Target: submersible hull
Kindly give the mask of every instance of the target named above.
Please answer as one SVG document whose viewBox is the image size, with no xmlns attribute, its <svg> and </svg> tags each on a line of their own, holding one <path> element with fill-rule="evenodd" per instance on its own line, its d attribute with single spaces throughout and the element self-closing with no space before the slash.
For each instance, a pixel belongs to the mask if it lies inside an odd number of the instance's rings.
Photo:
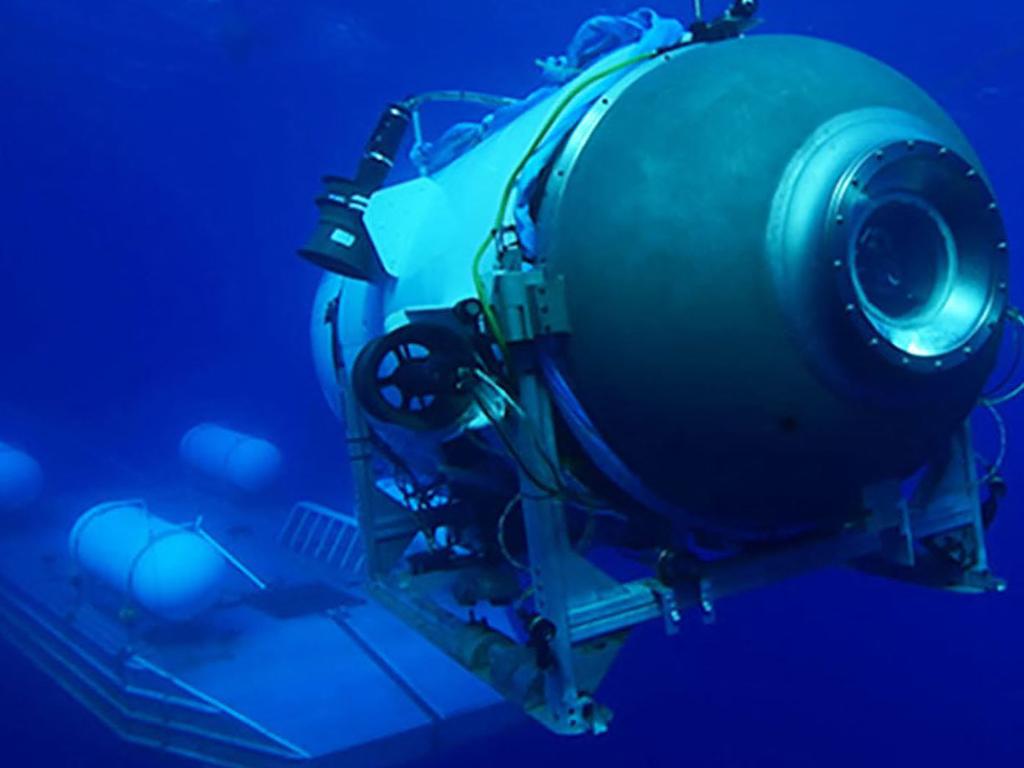
<svg viewBox="0 0 1024 768">
<path fill-rule="evenodd" d="M 927 461 L 970 412 L 995 361 L 1006 290 L 1006 243 L 1000 214 L 973 149 L 944 111 L 923 91 L 887 66 L 849 49 L 808 37 L 760 36 L 691 49 L 640 69 L 599 101 L 572 134 L 552 167 L 539 207 L 540 258 L 550 272 L 564 276 L 571 329 L 564 342 L 567 374 L 580 401 L 609 445 L 655 493 L 707 527 L 753 532 L 839 524 L 862 515 L 861 491 L 871 484 L 907 476 Z"/>
<path fill-rule="evenodd" d="M 836 528 L 864 516 L 864 489 L 906 478 L 938 455 L 975 405 L 995 362 L 1007 310 L 1008 250 L 1002 216 L 977 155 L 950 117 L 923 90 L 889 67 L 849 48 L 806 37 L 765 35 L 663 50 L 627 50 L 579 75 L 578 83 L 534 104 L 506 126 L 435 174 L 379 190 L 357 206 L 388 277 L 367 282 L 334 275 L 325 279 L 314 309 L 314 350 L 322 384 L 333 407 L 339 402 L 334 343 L 346 371 L 356 370 L 360 353 L 425 310 L 443 312 L 468 299 L 493 300 L 474 286 L 474 252 L 483 232 L 498 231 L 493 212 L 512 198 L 498 220 L 521 241 L 532 270 L 564 288 L 566 309 L 555 352 L 574 402 L 558 410 L 582 411 L 593 427 L 584 440 L 560 445 L 564 462 L 578 466 L 584 452 L 603 481 L 687 526 L 748 538 Z M 431 436 L 382 423 L 376 427 L 426 472 L 439 463 L 434 448 L 451 430 Z M 508 270 L 494 244 L 479 261 L 481 284 L 490 286 Z M 327 238 L 333 223 L 317 233 L 333 258 L 346 259 L 344 248 Z M 339 312 L 336 333 L 323 323 L 332 301 Z"/>
</svg>

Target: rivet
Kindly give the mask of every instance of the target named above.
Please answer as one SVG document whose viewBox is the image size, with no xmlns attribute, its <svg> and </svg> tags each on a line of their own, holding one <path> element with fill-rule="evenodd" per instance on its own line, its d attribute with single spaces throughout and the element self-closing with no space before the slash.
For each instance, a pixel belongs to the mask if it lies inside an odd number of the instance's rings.
<svg viewBox="0 0 1024 768">
<path fill-rule="evenodd" d="M 842 268 L 843 264 L 842 260 L 836 259 L 833 263 L 834 268 L 838 269 Z"/>
<path fill-rule="evenodd" d="M 840 225 L 842 225 L 845 221 L 845 216 L 841 214 L 840 214 L 836 216 L 836 223 Z"/>
<path fill-rule="evenodd" d="M 993 211 L 998 211 L 999 207 L 997 203 L 995 202 L 991 202 L 988 207 L 989 210 L 995 212 Z"/>
<path fill-rule="evenodd" d="M 880 340 L 877 338 L 872 338 L 869 342 L 869 346 L 874 347 L 878 347 L 880 344 Z"/>
<path fill-rule="evenodd" d="M 845 308 L 846 312 L 848 313 L 852 313 L 854 312 L 856 308 L 854 304 L 847 304 Z"/>
<path fill-rule="evenodd" d="M 856 188 L 860 187 L 861 182 L 859 178 L 855 178 L 851 180 L 851 185 Z"/>
<path fill-rule="evenodd" d="M 972 355 L 974 351 L 972 346 L 967 346 L 963 348 L 963 353 L 966 355 Z"/>
<path fill-rule="evenodd" d="M 1008 284 L 1005 282 L 1001 282 L 998 287 L 1000 291 L 1004 292 L 1008 291 Z"/>
<path fill-rule="evenodd" d="M 1008 249 L 1008 243 L 1004 241 L 1005 242 L 1002 242 L 997 245 L 997 249 L 1001 252 L 1006 252 Z"/>
<path fill-rule="evenodd" d="M 978 172 L 974 168 L 970 168 L 967 172 L 966 174 L 968 178 L 973 178 L 977 176 Z"/>
<path fill-rule="evenodd" d="M 914 150 L 917 146 L 917 142 L 914 140 L 908 140 L 906 143 L 907 148 L 910 150 Z"/>
<path fill-rule="evenodd" d="M 901 359 L 901 363 L 905 366 L 910 365 L 911 361 L 909 357 L 904 357 Z"/>
<path fill-rule="evenodd" d="M 936 360 L 934 364 L 935 368 L 940 369 L 938 368 L 942 368 L 944 364 L 942 360 Z"/>
<path fill-rule="evenodd" d="M 945 147 L 941 147 L 939 150 L 938 154 L 941 156 L 945 156 L 949 155 L 950 151 L 949 148 Z"/>
</svg>

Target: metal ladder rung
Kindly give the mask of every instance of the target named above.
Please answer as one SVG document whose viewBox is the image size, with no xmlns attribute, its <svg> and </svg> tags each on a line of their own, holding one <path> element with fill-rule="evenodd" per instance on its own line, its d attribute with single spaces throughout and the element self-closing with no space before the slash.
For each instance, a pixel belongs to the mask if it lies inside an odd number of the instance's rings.
<svg viewBox="0 0 1024 768">
<path fill-rule="evenodd" d="M 297 554 L 317 561 L 343 572 L 356 573 L 362 566 L 365 559 L 361 550 L 362 539 L 357 524 L 353 518 L 325 507 L 307 502 L 301 502 L 292 509 L 286 519 L 278 538 L 282 546 Z"/>
<path fill-rule="evenodd" d="M 320 559 L 333 530 L 336 526 L 340 526 L 340 523 L 332 519 L 328 519 L 322 534 L 319 538 L 319 542 L 313 555 L 314 559 Z"/>
<path fill-rule="evenodd" d="M 359 542 L 359 534 L 354 532 L 349 541 L 348 545 L 344 554 L 339 561 L 339 565 L 347 563 L 352 555 L 354 549 Z"/>
<path fill-rule="evenodd" d="M 296 550 L 296 544 L 304 524 L 311 514 L 309 510 L 303 510 L 302 514 L 298 516 L 298 520 L 288 545 L 288 549 Z"/>
<path fill-rule="evenodd" d="M 327 556 L 325 559 L 325 563 L 329 564 L 333 564 L 336 553 L 349 530 L 345 527 L 341 527 Z"/>
<path fill-rule="evenodd" d="M 311 519 L 307 527 L 306 534 L 302 544 L 296 551 L 300 554 L 304 555 L 308 554 L 309 549 L 314 540 L 318 528 L 323 519 L 320 515 L 310 515 Z"/>
<path fill-rule="evenodd" d="M 278 535 L 278 543 L 284 545 L 291 527 L 298 512 L 298 508 L 296 507 L 291 509 Z"/>
</svg>

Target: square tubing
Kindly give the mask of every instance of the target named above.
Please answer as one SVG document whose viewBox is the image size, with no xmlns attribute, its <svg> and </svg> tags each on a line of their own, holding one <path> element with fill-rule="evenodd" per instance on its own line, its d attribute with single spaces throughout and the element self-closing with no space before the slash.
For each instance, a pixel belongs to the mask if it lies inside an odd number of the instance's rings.
<svg viewBox="0 0 1024 768">
<path fill-rule="evenodd" d="M 356 401 L 349 382 L 349 378 L 344 368 L 338 368 L 338 380 L 344 413 L 348 456 L 350 461 L 357 517 L 366 555 L 366 568 L 368 577 L 372 580 L 379 579 L 385 575 L 387 568 L 377 536 L 378 524 L 378 507 L 373 462 L 372 440 L 366 418 Z"/>
<path fill-rule="evenodd" d="M 542 639 L 551 655 L 550 664 L 545 665 L 545 689 L 552 716 L 558 730 L 566 734 L 587 732 L 595 725 L 587 721 L 594 708 L 590 699 L 578 691 L 574 667 L 570 615 L 571 587 L 565 565 L 574 553 L 570 544 L 564 508 L 561 500 L 550 493 L 551 488 L 538 488 L 533 479 L 556 488 L 560 481 L 553 473 L 547 459 L 557 460 L 551 403 L 549 394 L 540 381 L 539 373 L 531 358 L 529 368 L 520 372 L 519 384 L 520 404 L 526 414 L 519 422 L 516 435 L 517 450 L 524 466 L 520 468 L 520 482 L 531 577 L 540 621 L 546 622 L 550 632 Z"/>
</svg>

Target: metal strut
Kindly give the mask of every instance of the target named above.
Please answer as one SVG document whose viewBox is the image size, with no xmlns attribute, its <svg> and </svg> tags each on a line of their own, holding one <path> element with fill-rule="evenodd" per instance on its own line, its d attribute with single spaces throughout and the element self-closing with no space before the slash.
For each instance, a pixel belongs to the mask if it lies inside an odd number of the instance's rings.
<svg viewBox="0 0 1024 768">
<path fill-rule="evenodd" d="M 344 363 L 340 341 L 339 319 L 341 292 L 339 288 L 339 293 L 328 306 L 324 321 L 331 328 L 332 360 L 338 391 L 340 411 L 344 416 L 348 456 L 352 471 L 357 518 L 365 552 L 365 566 L 368 577 L 372 580 L 381 579 L 392 569 L 412 539 L 420 530 L 411 512 L 378 488 L 374 468 L 374 446 L 373 435 L 366 417 L 353 392 L 349 375 Z"/>
<path fill-rule="evenodd" d="M 575 553 L 571 547 L 563 502 L 534 484 L 533 478 L 542 478 L 548 487 L 558 487 L 560 483 L 544 457 L 556 455 L 550 396 L 542 385 L 536 360 L 529 360 L 519 376 L 520 404 L 525 414 L 516 431 L 517 448 L 523 463 L 520 472 L 522 503 L 535 605 L 539 615 L 532 624 L 531 637 L 538 655 L 538 665 L 545 674 L 545 692 L 553 719 L 562 733 L 580 733 L 602 727 L 599 723 L 586 722 L 585 712 L 591 716 L 594 709 L 592 700 L 580 692 L 575 676 L 570 615 L 570 586 L 567 565 Z"/>
<path fill-rule="evenodd" d="M 510 344 L 507 362 L 516 375 L 518 394 L 511 445 L 519 465 L 518 481 L 526 535 L 526 564 L 535 614 L 528 616 L 528 638 L 523 644 L 471 616 L 467 621 L 435 600 L 429 576 L 396 577 L 393 569 L 418 527 L 411 512 L 378 490 L 371 457 L 376 449 L 368 422 L 352 392 L 337 348 L 335 365 L 342 394 L 361 528 L 365 540 L 371 594 L 438 647 L 556 733 L 569 734 L 604 731 L 611 715 L 591 698 L 633 626 L 662 617 L 669 634 L 675 632 L 683 611 L 694 608 L 708 621 L 714 620 L 716 600 L 833 565 L 846 565 L 869 573 L 935 588 L 974 592 L 1001 590 L 1005 584 L 990 573 L 984 538 L 985 523 L 969 425 L 952 436 L 943 455 L 929 468 L 910 499 L 903 496 L 899 482 L 881 483 L 864 491 L 865 517 L 837 531 L 822 532 L 714 560 L 700 560 L 684 551 L 663 553 L 656 578 L 621 584 L 584 559 L 571 544 L 566 508 L 574 497 L 559 469 L 553 406 L 540 366 L 543 340 L 570 331 L 562 281 L 550 278 L 542 269 L 524 271 L 516 245 L 504 249 L 493 285 L 493 307 Z M 337 303 L 325 319 L 337 328 Z"/>
<path fill-rule="evenodd" d="M 546 723 L 558 733 L 571 734 L 605 731 L 611 713 L 596 704 L 591 695 L 619 649 L 621 641 L 587 646 L 590 640 L 612 636 L 662 613 L 662 601 L 650 583 L 622 585 L 588 563 L 575 551 L 570 540 L 563 493 L 565 483 L 559 472 L 552 400 L 544 382 L 540 356 L 540 341 L 570 331 L 563 278 L 549 276 L 542 270 L 522 271 L 521 250 L 514 244 L 501 249 L 501 270 L 495 275 L 494 292 L 495 309 L 510 347 L 510 361 L 518 382 L 520 418 L 516 422 L 515 435 L 530 580 L 537 614 L 530 623 L 529 644 L 536 655 L 536 664 L 544 679 L 544 692 L 548 708 Z"/>
</svg>

